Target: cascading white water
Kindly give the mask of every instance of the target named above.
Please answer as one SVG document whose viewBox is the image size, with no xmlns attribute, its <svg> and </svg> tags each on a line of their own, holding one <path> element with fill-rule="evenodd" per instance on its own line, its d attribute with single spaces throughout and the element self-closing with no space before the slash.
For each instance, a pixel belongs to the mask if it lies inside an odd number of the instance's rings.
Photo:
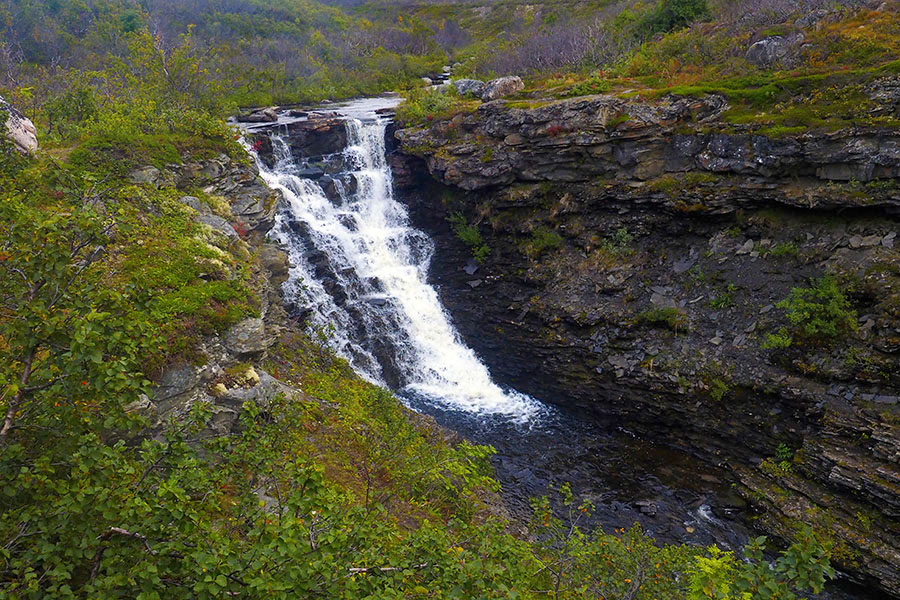
<svg viewBox="0 0 900 600">
<path fill-rule="evenodd" d="M 527 396 L 500 388 L 471 349 L 464 345 L 426 277 L 434 245 L 426 234 L 410 227 L 406 208 L 393 198 L 391 173 L 385 154 L 385 121 L 373 114 L 364 119 L 347 118 L 348 146 L 342 155 L 342 173 L 329 180 L 329 195 L 318 181 L 299 177 L 300 169 L 283 139 L 273 136 L 276 163 L 272 171 L 260 164 L 261 175 L 271 187 L 282 190 L 288 206 L 280 212 L 273 234 L 289 248 L 292 267 L 285 293 L 310 311 L 309 323 L 326 331 L 330 345 L 362 375 L 379 384 L 393 383 L 402 392 L 435 404 L 476 413 L 501 414 L 525 422 L 543 409 L 543 405 Z"/>
</svg>

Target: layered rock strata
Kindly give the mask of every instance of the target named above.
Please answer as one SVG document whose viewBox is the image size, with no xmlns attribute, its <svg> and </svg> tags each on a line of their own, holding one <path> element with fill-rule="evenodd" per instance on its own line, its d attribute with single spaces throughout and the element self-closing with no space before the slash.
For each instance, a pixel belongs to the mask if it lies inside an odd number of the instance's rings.
<svg viewBox="0 0 900 600">
<path fill-rule="evenodd" d="M 836 563 L 859 581 L 900 598 L 900 252 L 900 132 L 892 129 L 853 128 L 770 138 L 720 121 L 727 104 L 722 97 L 666 98 L 654 102 L 598 96 L 516 107 L 499 100 L 424 128 L 397 131 L 401 149 L 394 157 L 394 172 L 415 220 L 435 238 L 439 249 L 431 272 L 465 340 L 485 358 L 496 377 L 524 392 L 589 411 L 611 425 L 691 451 L 705 460 L 728 465 L 760 528 L 788 539 L 795 523 L 806 522 L 834 541 Z M 797 289 L 826 274 L 835 280 L 854 308 L 856 324 L 834 339 L 799 341 L 780 351 L 765 347 L 768 335 L 790 326 L 779 303 Z M 480 265 L 458 234 L 460 214 L 490 250 Z M 885 113 L 899 110 L 889 79 L 871 86 Z"/>
</svg>

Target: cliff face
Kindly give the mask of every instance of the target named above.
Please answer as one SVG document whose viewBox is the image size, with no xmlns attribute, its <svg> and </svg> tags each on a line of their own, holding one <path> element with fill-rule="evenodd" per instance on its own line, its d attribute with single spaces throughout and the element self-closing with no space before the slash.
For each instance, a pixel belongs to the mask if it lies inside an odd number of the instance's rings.
<svg viewBox="0 0 900 600">
<path fill-rule="evenodd" d="M 417 223 L 435 237 L 439 248 L 431 271 L 463 336 L 486 360 L 496 377 L 526 393 L 589 410 L 608 423 L 687 449 L 732 470 L 760 528 L 788 539 L 794 520 L 806 521 L 835 541 L 835 562 L 858 580 L 900 598 L 900 247 L 900 131 L 858 128 L 770 138 L 718 121 L 727 104 L 721 97 L 663 99 L 655 103 L 596 96 L 519 109 L 502 102 L 485 103 L 474 113 L 396 133 L 401 148 L 394 158 L 394 172 Z M 854 308 L 856 324 L 834 339 L 795 343 L 779 350 L 763 348 L 767 335 L 789 325 L 778 303 L 825 273 L 835 280 Z M 459 234 L 460 213 L 491 250 L 479 265 Z M 883 111 L 897 114 L 897 103 L 887 80 L 872 87 Z"/>
<path fill-rule="evenodd" d="M 260 178 L 255 164 L 233 160 L 223 154 L 216 158 L 187 161 L 183 164 L 171 164 L 162 169 L 149 165 L 131 172 L 130 178 L 135 184 L 160 189 L 182 191 L 197 189 L 221 201 L 214 207 L 198 197 L 183 195 L 178 201 L 192 209 L 193 219 L 206 226 L 209 242 L 247 265 L 252 275 L 252 285 L 259 302 L 259 316 L 242 320 L 221 333 L 204 336 L 195 350 L 201 364 L 177 364 L 158 374 L 152 396 L 143 396 L 128 407 L 148 418 L 152 435 L 162 435 L 172 420 L 183 421 L 197 406 L 207 406 L 212 415 L 200 437 L 213 437 L 241 431 L 240 417 L 245 403 L 254 403 L 264 412 L 276 396 L 303 398 L 302 393 L 272 376 L 262 369 L 270 348 L 278 342 L 289 320 L 283 308 L 280 286 L 287 277 L 289 265 L 286 253 L 265 239 L 272 226 L 282 198 L 279 193 L 268 188 Z M 236 273 L 230 271 L 227 277 L 237 277 Z"/>
</svg>

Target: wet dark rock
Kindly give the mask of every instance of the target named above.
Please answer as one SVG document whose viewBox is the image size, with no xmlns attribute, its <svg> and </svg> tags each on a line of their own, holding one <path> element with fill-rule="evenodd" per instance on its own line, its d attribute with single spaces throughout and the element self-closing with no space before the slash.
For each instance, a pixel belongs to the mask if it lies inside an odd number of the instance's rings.
<svg viewBox="0 0 900 600">
<path fill-rule="evenodd" d="M 485 104 L 456 125 L 457 137 L 443 137 L 440 122 L 427 130 L 398 130 L 400 149 L 393 162 L 428 171 L 432 178 L 412 177 L 402 193 L 416 225 L 431 234 L 437 246 L 430 274 L 465 341 L 484 358 L 497 380 L 531 395 L 589 413 L 640 438 L 663 442 L 715 464 L 727 463 L 741 479 L 730 502 L 738 509 L 749 503 L 764 531 L 787 539 L 786 519 L 807 519 L 804 510 L 821 516 L 820 529 L 839 531 L 850 559 L 837 563 L 855 579 L 900 598 L 900 526 L 898 522 L 900 467 L 900 262 L 895 250 L 897 226 L 890 212 L 900 208 L 900 138 L 895 130 L 852 129 L 775 139 L 739 132 L 689 132 L 699 120 L 709 129 L 727 104 L 717 96 L 667 99 L 652 104 L 606 97 L 572 99 L 529 110 L 510 109 L 502 101 Z M 778 302 L 824 272 L 857 284 L 852 296 L 860 319 L 857 329 L 830 345 L 769 350 L 762 347 L 767 335 L 788 324 Z M 471 252 L 446 222 L 452 208 L 491 225 L 480 229 L 493 253 L 478 267 L 479 287 L 472 287 Z M 801 450 L 789 475 L 776 477 L 760 467 L 760 457 L 773 458 L 780 443 Z M 524 251 L 537 226 L 560 235 L 559 246 L 537 257 Z M 854 195 L 841 181 L 869 177 L 883 181 Z M 615 253 L 612 242 L 623 228 L 633 240 Z M 864 531 L 856 514 L 870 515 L 877 525 Z M 796 255 L 772 252 L 793 245 Z M 638 504 L 620 510 L 641 514 Z"/>
<path fill-rule="evenodd" d="M 335 113 L 322 114 L 310 113 L 307 119 L 278 125 L 277 133 L 285 137 L 295 158 L 301 160 L 341 153 L 346 146 L 347 134 L 343 119 Z M 270 168 L 274 163 L 269 127 L 256 128 L 248 137 L 257 148 L 258 155 Z"/>
<path fill-rule="evenodd" d="M 297 170 L 297 176 L 302 178 L 309 179 L 318 179 L 324 176 L 325 172 L 322 168 L 316 167 L 308 167 Z"/>
</svg>

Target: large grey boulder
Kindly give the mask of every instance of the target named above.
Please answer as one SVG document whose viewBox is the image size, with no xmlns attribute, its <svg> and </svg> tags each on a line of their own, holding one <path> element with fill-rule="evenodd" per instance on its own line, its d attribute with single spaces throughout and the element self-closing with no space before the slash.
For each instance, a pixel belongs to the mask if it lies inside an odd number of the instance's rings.
<svg viewBox="0 0 900 600">
<path fill-rule="evenodd" d="M 485 84 L 483 81 L 472 79 L 460 79 L 453 82 L 458 94 L 461 96 L 471 95 L 479 98 L 484 90 Z"/>
<path fill-rule="evenodd" d="M 148 165 L 135 170 L 130 173 L 129 177 L 132 182 L 138 184 L 156 184 L 159 182 L 161 175 L 161 171 L 154 166 Z"/>
<path fill-rule="evenodd" d="M 229 221 L 220 216 L 212 214 L 200 214 L 195 217 L 196 221 L 208 226 L 214 231 L 223 235 L 231 241 L 239 240 L 239 236 Z"/>
<path fill-rule="evenodd" d="M 273 341 L 267 335 L 266 328 L 261 318 L 248 318 L 234 325 L 227 333 L 224 340 L 226 348 L 239 358 L 243 358 L 264 352 Z"/>
<path fill-rule="evenodd" d="M 801 31 L 789 34 L 769 36 L 761 39 L 750 46 L 746 53 L 745 58 L 750 62 L 759 67 L 771 67 L 784 62 L 790 62 L 790 56 L 806 37 Z"/>
<path fill-rule="evenodd" d="M 267 123 L 276 122 L 278 119 L 277 107 L 266 107 L 268 108 L 259 109 L 248 114 L 244 114 L 238 115 L 237 120 L 241 122 L 254 123 Z"/>
<path fill-rule="evenodd" d="M 516 76 L 509 76 L 493 80 L 485 84 L 481 97 L 484 102 L 488 102 L 511 95 L 524 89 L 524 84 L 520 77 Z"/>
<path fill-rule="evenodd" d="M 0 120 L 5 121 L 6 131 L 6 136 L 13 144 L 16 149 L 23 154 L 30 154 L 37 150 L 38 146 L 36 134 L 36 129 L 32 121 L 26 117 L 1 97 L 0 98 Z"/>
</svg>

